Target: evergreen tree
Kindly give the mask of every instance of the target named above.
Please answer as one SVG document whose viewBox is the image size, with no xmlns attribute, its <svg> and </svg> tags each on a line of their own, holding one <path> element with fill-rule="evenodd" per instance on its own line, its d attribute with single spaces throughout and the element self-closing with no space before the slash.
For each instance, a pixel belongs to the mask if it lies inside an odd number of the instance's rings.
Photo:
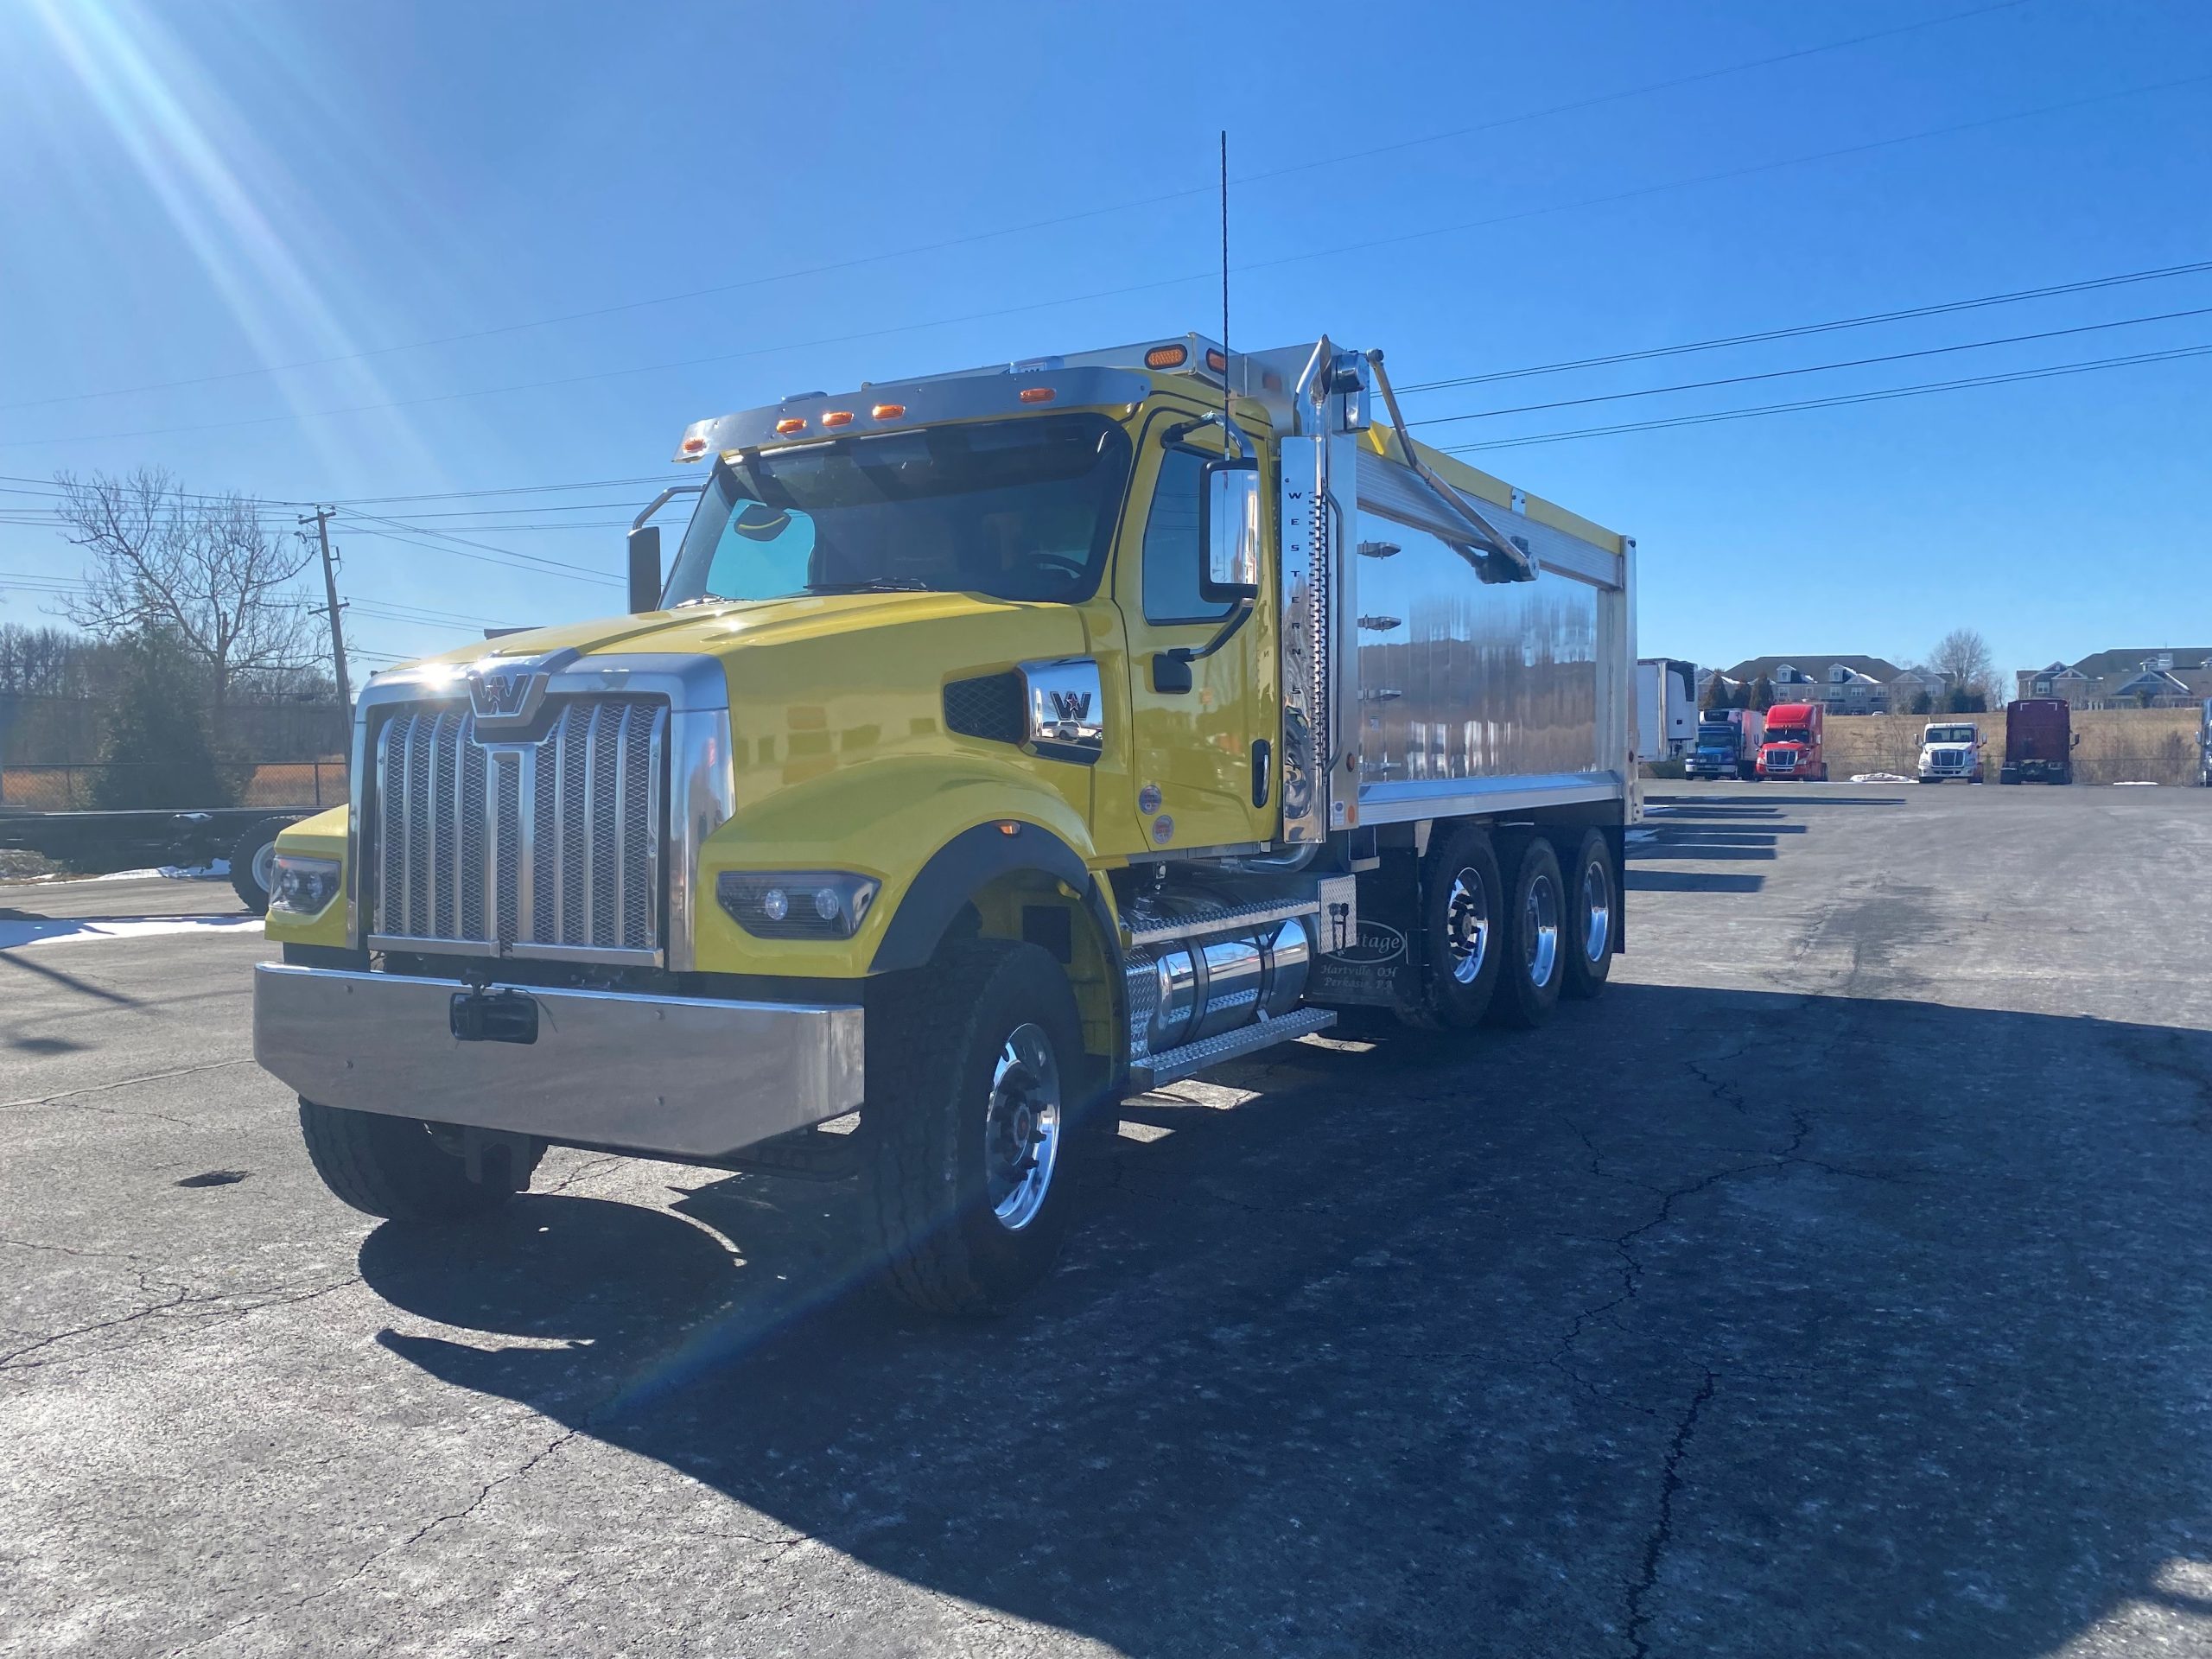
<svg viewBox="0 0 2212 1659">
<path fill-rule="evenodd" d="M 103 712 L 102 772 L 93 791 L 94 805 L 105 810 L 165 808 L 204 809 L 232 804 L 238 791 L 218 762 L 207 727 L 207 681 L 204 667 L 170 629 L 148 628 L 124 641 L 123 675 L 112 701 Z"/>
<path fill-rule="evenodd" d="M 1772 681 L 1763 673 L 1754 680 L 1749 689 L 1746 705 L 1749 709 L 1763 713 L 1771 709 L 1775 700 L 1775 690 Z"/>
</svg>

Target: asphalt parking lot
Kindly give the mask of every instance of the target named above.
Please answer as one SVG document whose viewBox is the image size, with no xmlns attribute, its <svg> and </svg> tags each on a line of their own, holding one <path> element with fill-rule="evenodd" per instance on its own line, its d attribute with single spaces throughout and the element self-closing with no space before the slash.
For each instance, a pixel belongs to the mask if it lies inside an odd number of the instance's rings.
<svg viewBox="0 0 2212 1659">
<path fill-rule="evenodd" d="M 1317 1043 L 1130 1104 L 1062 1273 L 1033 1308 L 988 1327 L 923 1324 L 874 1293 L 842 1190 L 556 1152 L 530 1195 L 486 1230 L 431 1236 L 372 1224 L 324 1194 L 300 1152 L 290 1100 L 250 1059 L 248 969 L 267 950 L 218 882 L 0 888 L 0 1652 L 574 1654 L 2171 1655 L 2212 1650 L 2212 791 L 1662 785 L 1630 873 L 1629 946 L 1608 995 L 1529 1035 Z M 228 925 L 86 938 L 86 916 L 232 918 Z"/>
</svg>

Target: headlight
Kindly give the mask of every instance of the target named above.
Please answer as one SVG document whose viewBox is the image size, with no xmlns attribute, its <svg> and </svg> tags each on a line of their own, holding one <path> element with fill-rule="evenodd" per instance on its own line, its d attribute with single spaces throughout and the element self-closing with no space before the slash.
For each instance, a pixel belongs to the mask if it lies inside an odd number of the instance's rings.
<svg viewBox="0 0 2212 1659">
<path fill-rule="evenodd" d="M 849 873 L 815 871 L 765 872 L 724 871 L 717 879 L 716 895 L 723 909 L 747 932 L 763 938 L 846 938 L 858 932 L 881 885 L 875 878 Z"/>
<path fill-rule="evenodd" d="M 276 855 L 270 893 L 270 909 L 304 917 L 318 916 L 335 899 L 340 887 L 341 867 L 337 861 L 281 853 Z"/>
</svg>

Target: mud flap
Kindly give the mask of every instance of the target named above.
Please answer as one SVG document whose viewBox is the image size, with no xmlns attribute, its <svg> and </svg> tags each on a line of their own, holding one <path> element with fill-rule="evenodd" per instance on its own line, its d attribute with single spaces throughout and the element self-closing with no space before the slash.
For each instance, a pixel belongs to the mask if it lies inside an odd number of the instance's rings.
<svg viewBox="0 0 2212 1659">
<path fill-rule="evenodd" d="M 1420 995 L 1416 861 L 1411 852 L 1384 854 L 1380 868 L 1357 875 L 1356 941 L 1350 948 L 1315 957 L 1310 969 L 1306 1000 L 1327 1006 L 1410 1007 Z"/>
</svg>

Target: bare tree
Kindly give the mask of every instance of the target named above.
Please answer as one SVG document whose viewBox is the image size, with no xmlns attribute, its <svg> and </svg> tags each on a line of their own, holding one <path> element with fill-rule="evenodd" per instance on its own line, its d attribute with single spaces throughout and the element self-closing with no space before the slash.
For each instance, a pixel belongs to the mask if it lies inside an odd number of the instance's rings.
<svg viewBox="0 0 2212 1659">
<path fill-rule="evenodd" d="M 1993 700 L 1998 689 L 1993 656 L 1983 636 L 1976 629 L 1955 629 L 1936 644 L 1930 655 L 1929 666 L 1946 677 L 1955 692 L 1963 695 L 1980 694 L 1986 700 Z"/>
<path fill-rule="evenodd" d="M 232 694 L 242 681 L 296 671 L 315 660 L 315 630 L 308 597 L 292 585 L 312 556 L 265 529 L 258 503 L 236 493 L 190 494 L 164 469 L 140 468 L 126 478 L 58 473 L 65 537 L 91 554 L 86 592 L 66 603 L 71 619 L 105 640 L 142 637 L 153 630 L 168 631 L 206 673 L 213 736 L 222 743 Z"/>
<path fill-rule="evenodd" d="M 56 697 L 79 694 L 73 687 L 82 677 L 84 652 L 89 642 L 62 629 L 0 623 L 0 696 Z"/>
</svg>

